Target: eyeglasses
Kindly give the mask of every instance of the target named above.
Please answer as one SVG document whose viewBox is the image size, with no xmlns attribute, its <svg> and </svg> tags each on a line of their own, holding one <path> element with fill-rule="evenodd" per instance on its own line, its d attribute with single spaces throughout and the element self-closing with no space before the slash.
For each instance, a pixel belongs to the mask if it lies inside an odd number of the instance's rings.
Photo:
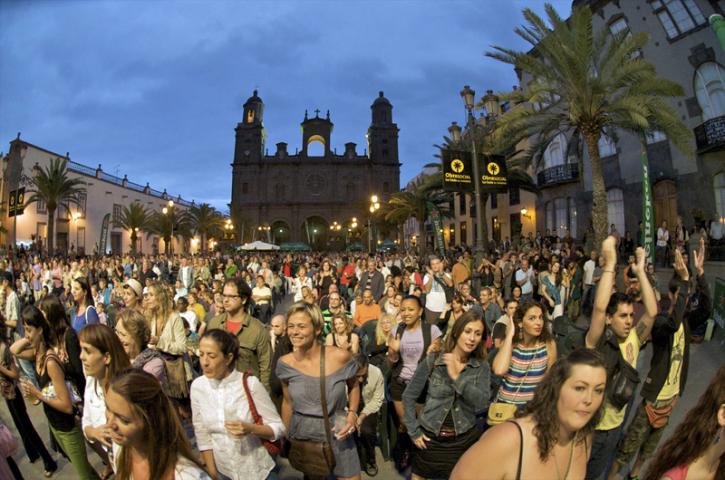
<svg viewBox="0 0 725 480">
<path fill-rule="evenodd" d="M 225 299 L 231 299 L 229 300 L 236 298 L 240 298 L 241 296 L 237 294 L 235 295 L 222 294 L 222 298 Z"/>
</svg>

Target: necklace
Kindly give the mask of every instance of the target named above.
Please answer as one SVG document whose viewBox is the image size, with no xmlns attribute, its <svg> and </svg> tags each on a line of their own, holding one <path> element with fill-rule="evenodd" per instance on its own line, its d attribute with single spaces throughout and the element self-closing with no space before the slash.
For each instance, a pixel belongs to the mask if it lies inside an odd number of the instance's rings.
<svg viewBox="0 0 725 480">
<path fill-rule="evenodd" d="M 557 480 L 566 480 L 569 474 L 573 458 L 573 453 L 574 449 L 575 439 L 571 439 L 571 444 L 567 466 L 564 477 L 561 476 L 555 450 L 553 450 L 553 454 L 555 462 L 555 465 L 557 473 Z"/>
</svg>

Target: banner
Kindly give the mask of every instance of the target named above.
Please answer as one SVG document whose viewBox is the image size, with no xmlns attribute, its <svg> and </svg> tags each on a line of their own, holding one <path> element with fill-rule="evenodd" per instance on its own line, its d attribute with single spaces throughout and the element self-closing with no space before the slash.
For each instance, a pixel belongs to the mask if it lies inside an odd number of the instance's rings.
<svg viewBox="0 0 725 480">
<path fill-rule="evenodd" d="M 25 191 L 25 187 L 20 188 L 9 192 L 8 205 L 8 216 L 13 217 L 23 215 L 24 211 Z"/>
<path fill-rule="evenodd" d="M 432 203 L 429 203 L 431 222 L 433 226 L 434 231 L 434 235 L 435 247 L 439 251 L 441 256 L 445 256 L 445 246 L 443 236 L 443 227 L 440 212 Z"/>
<path fill-rule="evenodd" d="M 445 191 L 460 192 L 473 192 L 475 188 L 474 185 L 474 175 L 472 167 L 471 153 L 464 151 L 443 150 L 442 159 L 443 183 Z"/>
<path fill-rule="evenodd" d="M 645 250 L 647 258 L 649 263 L 654 264 L 655 260 L 655 253 L 654 234 L 655 236 L 654 222 L 653 199 L 649 174 L 648 160 L 645 146 L 643 148 L 641 157 L 642 171 L 642 233 L 641 244 Z"/>
<path fill-rule="evenodd" d="M 478 157 L 481 167 L 478 172 L 481 174 L 481 193 L 504 193 L 508 191 L 508 186 L 506 164 L 504 157 L 495 155 L 483 155 Z"/>
<path fill-rule="evenodd" d="M 104 217 L 102 223 L 100 236 L 99 241 L 98 255 L 105 255 L 106 251 L 108 231 L 111 218 L 111 214 L 107 213 Z"/>
</svg>

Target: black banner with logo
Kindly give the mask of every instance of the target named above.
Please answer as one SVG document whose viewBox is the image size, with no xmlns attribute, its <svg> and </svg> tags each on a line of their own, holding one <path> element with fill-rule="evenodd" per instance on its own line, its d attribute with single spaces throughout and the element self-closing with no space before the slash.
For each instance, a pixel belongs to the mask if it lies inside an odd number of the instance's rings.
<svg viewBox="0 0 725 480">
<path fill-rule="evenodd" d="M 443 183 L 445 191 L 462 192 L 470 192 L 474 191 L 474 176 L 473 172 L 470 152 L 461 151 L 445 150 L 442 155 L 443 161 Z"/>
<path fill-rule="evenodd" d="M 11 217 L 23 215 L 24 211 L 25 195 L 25 189 L 26 188 L 22 187 L 17 190 L 13 190 L 9 192 L 8 211 L 8 216 Z"/>
<path fill-rule="evenodd" d="M 480 156 L 480 168 L 479 172 L 481 176 L 481 188 L 482 192 L 499 193 L 508 192 L 508 187 L 507 174 L 505 158 L 502 156 L 493 155 L 489 156 Z"/>
</svg>

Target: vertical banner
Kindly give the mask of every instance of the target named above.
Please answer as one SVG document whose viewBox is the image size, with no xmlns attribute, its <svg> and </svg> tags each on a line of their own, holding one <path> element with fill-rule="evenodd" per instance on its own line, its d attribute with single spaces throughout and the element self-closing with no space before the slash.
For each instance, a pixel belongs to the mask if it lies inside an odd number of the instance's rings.
<svg viewBox="0 0 725 480">
<path fill-rule="evenodd" d="M 99 255 L 103 256 L 106 252 L 107 240 L 109 225 L 111 217 L 111 213 L 107 213 L 104 217 L 102 223 L 100 236 L 99 241 L 99 247 L 98 251 Z"/>
<path fill-rule="evenodd" d="M 16 190 L 10 190 L 8 198 L 8 217 L 14 217 L 18 216 L 23 215 L 24 211 L 25 189 L 26 188 L 22 187 Z"/>
<path fill-rule="evenodd" d="M 497 155 L 479 155 L 478 159 L 480 167 L 480 171 L 481 193 L 504 193 L 508 192 L 507 166 L 505 161 L 505 157 Z"/>
<path fill-rule="evenodd" d="M 449 150 L 444 150 L 442 156 L 443 185 L 445 191 L 462 192 L 473 192 L 475 187 L 474 184 L 474 177 L 472 167 L 472 157 L 470 152 Z"/>
<path fill-rule="evenodd" d="M 432 203 L 429 203 L 430 213 L 432 224 L 433 224 L 435 245 L 436 249 L 439 251 L 441 256 L 445 256 L 445 247 L 442 230 L 443 228 L 440 212 Z"/>
<path fill-rule="evenodd" d="M 648 158 L 644 144 L 641 157 L 642 171 L 642 224 L 641 243 L 645 251 L 649 263 L 654 264 L 655 260 L 655 255 L 654 234 L 655 236 L 654 223 L 653 198 L 652 194 L 648 163 Z"/>
</svg>

